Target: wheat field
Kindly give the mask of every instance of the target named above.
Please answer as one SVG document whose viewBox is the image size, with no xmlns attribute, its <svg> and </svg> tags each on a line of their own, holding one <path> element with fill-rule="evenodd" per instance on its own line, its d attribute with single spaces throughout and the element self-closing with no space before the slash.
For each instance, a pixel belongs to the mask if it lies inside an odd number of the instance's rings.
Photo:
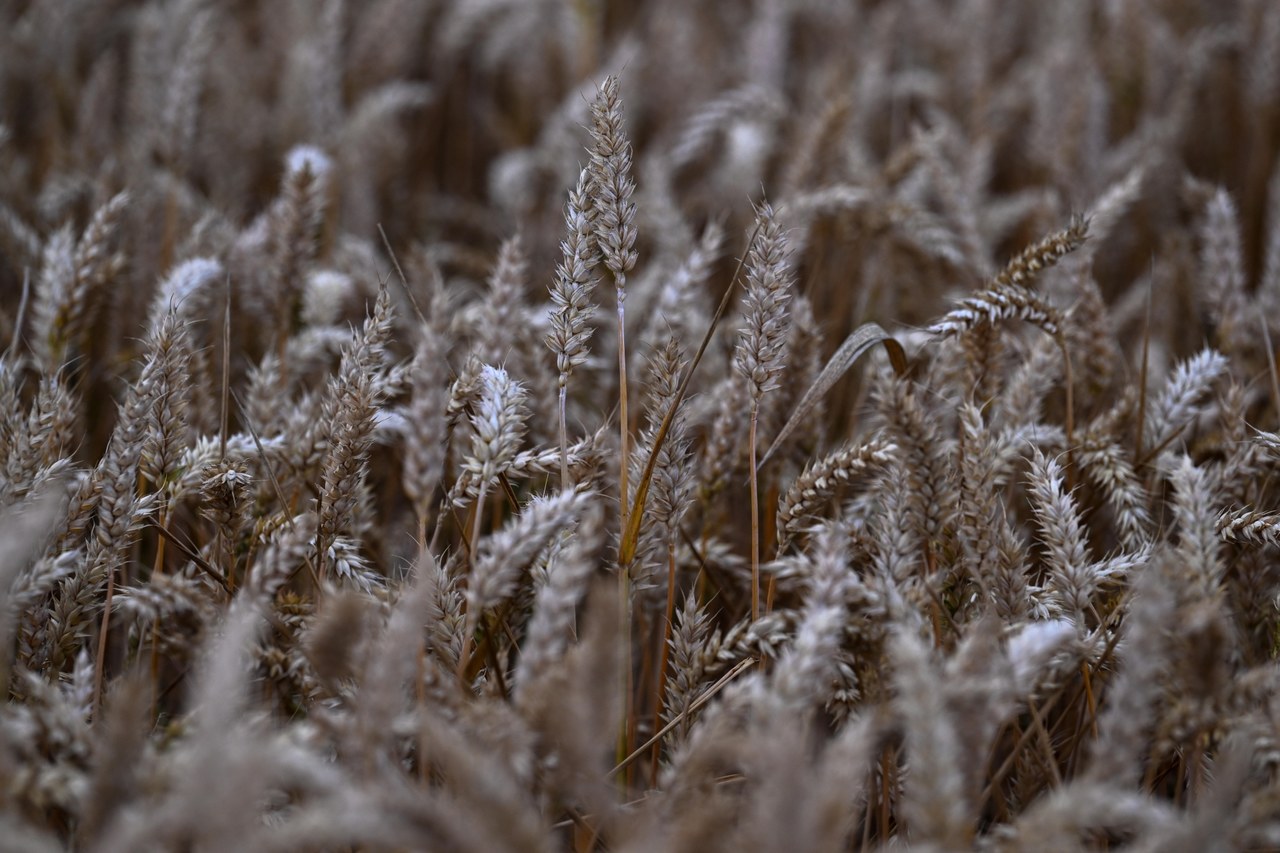
<svg viewBox="0 0 1280 853">
<path fill-rule="evenodd" d="M 1280 850 L 1280 113 L 1280 4 L 1269 0 L 759 0 L 686 4 L 678 0 L 0 0 L 0 851 L 193 851 L 1221 851 Z"/>
</svg>

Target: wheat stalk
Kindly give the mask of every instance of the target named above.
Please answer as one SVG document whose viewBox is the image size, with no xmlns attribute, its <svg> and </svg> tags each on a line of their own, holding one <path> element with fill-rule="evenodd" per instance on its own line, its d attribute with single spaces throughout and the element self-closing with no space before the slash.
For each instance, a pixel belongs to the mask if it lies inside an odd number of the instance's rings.
<svg viewBox="0 0 1280 853">
<path fill-rule="evenodd" d="M 584 168 L 580 173 L 577 185 L 570 193 L 565 212 L 566 238 L 561 244 L 562 259 L 557 266 L 551 292 L 553 308 L 550 317 L 552 330 L 544 340 L 555 355 L 558 373 L 559 430 L 561 453 L 561 487 L 569 488 L 567 451 L 566 404 L 568 381 L 575 368 L 584 363 L 589 356 L 588 344 L 593 330 L 589 327 L 595 308 L 590 299 L 597 282 L 590 272 L 596 260 L 593 231 L 595 211 L 589 199 L 591 173 Z"/>
<path fill-rule="evenodd" d="M 748 444 L 751 521 L 752 618 L 759 617 L 760 580 L 759 503 L 756 441 L 761 400 L 767 392 L 775 389 L 783 367 L 784 349 L 789 326 L 788 304 L 791 298 L 791 275 L 789 270 L 787 241 L 771 207 L 766 204 L 757 209 L 756 221 L 760 239 L 753 243 L 747 257 L 747 283 L 743 299 L 744 324 L 735 353 L 735 366 L 746 380 L 750 405 Z"/>
<path fill-rule="evenodd" d="M 589 196 L 594 213 L 593 224 L 595 245 L 614 280 L 617 300 L 620 440 L 621 446 L 620 489 L 623 525 L 627 517 L 627 467 L 629 456 L 629 417 L 626 366 L 625 321 L 626 276 L 636 263 L 637 253 L 634 247 L 636 236 L 634 221 L 636 207 L 632 199 L 635 187 L 631 174 L 631 149 L 622 124 L 622 106 L 618 79 L 610 75 L 602 84 L 591 106 L 593 147 L 591 151 Z"/>
</svg>

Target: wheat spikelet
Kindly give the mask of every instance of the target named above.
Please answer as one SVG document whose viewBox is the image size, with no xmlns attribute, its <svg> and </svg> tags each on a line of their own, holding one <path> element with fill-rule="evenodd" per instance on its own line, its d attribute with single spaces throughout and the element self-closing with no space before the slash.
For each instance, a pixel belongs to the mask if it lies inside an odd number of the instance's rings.
<svg viewBox="0 0 1280 853">
<path fill-rule="evenodd" d="M 523 695 L 540 679 L 546 678 L 570 641 L 575 618 L 575 609 L 585 592 L 590 576 L 598 567 L 594 557 L 599 545 L 601 519 L 598 514 L 585 513 L 577 528 L 549 546 L 552 552 L 547 564 L 547 579 L 537 591 L 525 640 L 522 649 L 517 680 L 518 694 Z"/>
<path fill-rule="evenodd" d="M 664 690 L 663 720 L 668 723 L 678 718 L 685 719 L 684 724 L 673 729 L 668 741 L 673 747 L 687 736 L 691 722 L 688 717 L 693 702 L 703 684 L 703 678 L 707 669 L 707 652 L 714 661 L 718 636 L 712 632 L 711 615 L 699 607 L 695 596 L 688 594 L 681 606 L 668 642 L 671 650 L 669 674 Z"/>
<path fill-rule="evenodd" d="M 206 622 L 212 621 L 213 609 L 207 585 L 181 575 L 159 575 L 146 584 L 121 589 L 112 602 L 114 611 L 123 614 L 131 623 L 148 628 L 165 623 L 176 623 L 167 627 L 178 627 L 186 637 L 172 631 L 167 639 L 182 645 L 172 645 L 168 648 L 190 648 L 189 644 Z"/>
<path fill-rule="evenodd" d="M 1125 547 L 1134 550 L 1149 544 L 1151 521 L 1147 495 L 1125 450 L 1112 441 L 1101 439 L 1096 441 L 1086 440 L 1075 457 L 1088 478 L 1101 486 L 1112 509 Z"/>
<path fill-rule="evenodd" d="M 236 563 L 235 544 L 248 519 L 251 489 L 254 484 L 254 479 L 245 463 L 232 459 L 224 458 L 199 469 L 202 476 L 199 488 L 201 497 L 200 512 L 213 523 L 217 534 L 216 564 L 228 575 L 233 575 Z"/>
<path fill-rule="evenodd" d="M 1197 591 L 1206 596 L 1212 594 L 1221 583 L 1224 569 L 1223 548 L 1216 527 L 1220 505 L 1217 495 L 1217 482 L 1210 472 L 1196 465 L 1188 456 L 1181 456 L 1170 473 L 1170 481 L 1174 488 L 1173 515 L 1178 527 L 1177 552 L 1195 580 Z"/>
<path fill-rule="evenodd" d="M 3 454 L 4 462 L 0 469 L 0 504 L 8 505 L 38 489 L 43 482 L 58 476 L 69 467 L 78 437 L 78 407 L 76 397 L 67 383 L 65 375 L 60 372 L 42 377 L 25 418 L 21 417 L 22 407 L 16 386 L 7 397 L 11 406 L 4 427 L 6 438 Z"/>
<path fill-rule="evenodd" d="M 1039 327 L 1054 338 L 1061 334 L 1064 323 L 1061 313 L 1044 298 L 1029 289 L 1041 271 L 1056 264 L 1062 257 L 1082 245 L 1088 233 L 1088 223 L 1078 217 L 1064 230 L 1053 234 L 1026 248 L 1011 260 L 984 290 L 962 301 L 959 305 L 930 327 L 929 332 L 940 338 L 962 335 L 1007 319 L 1021 319 Z"/>
<path fill-rule="evenodd" d="M 525 480 L 539 476 L 558 473 L 562 459 L 567 461 L 571 481 L 582 488 L 600 477 L 607 445 L 606 427 L 602 427 L 594 433 L 578 440 L 562 453 L 558 447 L 536 447 L 516 452 L 502 470 L 510 480 Z M 479 469 L 473 467 L 462 469 L 444 501 L 449 508 L 459 508 L 476 499 L 482 482 L 479 478 Z"/>
<path fill-rule="evenodd" d="M 1008 378 L 1000 394 L 993 402 L 992 422 L 1008 427 L 1041 423 L 1042 411 L 1045 397 L 1062 380 L 1063 364 L 1060 354 L 1052 341 L 1046 338 L 1040 338 L 1032 344 L 1030 350 Z"/>
<path fill-rule="evenodd" d="M 1217 534 L 1226 541 L 1240 541 L 1261 544 L 1280 545 L 1280 513 L 1244 508 L 1236 510 L 1223 510 L 1218 516 L 1215 523 Z"/>
<path fill-rule="evenodd" d="M 557 266 L 551 290 L 553 309 L 550 316 L 552 331 L 544 340 L 556 357 L 560 387 L 564 387 L 575 368 L 586 361 L 589 354 L 588 345 L 592 332 L 590 324 L 595 309 L 590 300 L 597 281 L 590 272 L 596 261 L 594 246 L 593 219 L 595 212 L 588 197 L 590 174 L 585 168 L 579 175 L 577 186 L 570 193 L 565 212 L 566 238 L 561 244 L 562 259 Z"/>
<path fill-rule="evenodd" d="M 957 533 L 964 551 L 967 571 L 986 591 L 999 617 L 1014 624 L 1027 616 L 1030 604 L 1028 584 L 1019 561 L 1011 558 L 1017 550 L 1016 539 L 1004 517 L 997 486 L 998 466 L 993 465 L 993 452 L 989 434 L 984 435 L 982 414 L 974 405 L 966 403 L 960 408 L 960 487 L 961 499 Z"/>
<path fill-rule="evenodd" d="M 625 330 L 626 275 L 635 265 L 638 256 L 634 246 L 637 234 L 635 226 L 634 182 L 631 176 L 631 147 L 623 129 L 619 82 L 615 76 L 608 76 L 602 84 L 591 107 L 593 145 L 591 150 L 589 195 L 595 212 L 593 223 L 595 245 L 614 280 L 617 305 L 619 402 L 619 428 L 621 451 L 619 471 L 619 492 L 624 530 L 628 512 L 628 468 L 630 457 L 630 422 L 627 384 Z"/>
<path fill-rule="evenodd" d="M 893 602 L 900 599 L 903 589 L 910 585 L 912 576 L 918 573 L 922 541 L 920 528 L 914 523 L 909 506 L 907 475 L 900 461 L 895 460 L 876 484 L 880 512 L 868 520 L 875 579 L 886 598 Z"/>
<path fill-rule="evenodd" d="M 295 327 L 295 317 L 300 309 L 306 274 L 317 254 L 320 234 L 324 219 L 327 184 L 332 167 L 331 159 L 317 148 L 299 145 L 287 154 L 281 193 L 267 224 L 268 277 L 267 296 L 269 308 L 274 312 L 277 338 L 277 355 L 284 363 L 285 343 Z"/>
<path fill-rule="evenodd" d="M 385 381 L 378 375 L 392 323 L 389 293 L 384 287 L 360 334 L 348 347 L 338 374 L 328 390 L 325 409 L 332 413 L 328 422 L 327 452 L 322 467 L 322 488 L 318 504 L 317 553 L 324 559 L 332 547 L 337 534 L 349 524 L 358 499 L 367 468 L 367 456 L 371 442 L 377 408 L 388 394 Z"/>
<path fill-rule="evenodd" d="M 478 542 L 466 593 L 467 611 L 471 621 L 478 620 L 482 612 L 495 606 L 511 594 L 519 572 L 561 530 L 578 516 L 591 495 L 575 490 L 568 490 L 556 495 L 536 498 L 524 507 L 520 515 L 501 530 Z"/>
<path fill-rule="evenodd" d="M 674 542 L 682 520 L 690 508 L 690 502 L 695 486 L 688 435 L 688 425 L 683 401 L 676 401 L 679 381 L 687 365 L 678 342 L 673 338 L 668 338 L 662 350 L 656 353 L 650 372 L 654 380 L 648 412 L 648 435 L 643 438 L 643 444 L 651 454 L 655 435 L 667 410 L 674 406 L 678 407 L 659 453 L 659 458 L 654 470 L 652 489 L 647 506 L 668 540 Z"/>
<path fill-rule="evenodd" d="M 188 166 L 194 145 L 199 103 L 205 81 L 209 59 L 215 45 L 216 20 L 213 8 L 203 8 L 194 12 L 186 24 L 185 39 L 176 52 L 174 64 L 155 133 L 157 146 L 167 164 L 177 173 L 182 174 Z"/>
<path fill-rule="evenodd" d="M 176 310 L 172 310 L 157 319 L 150 336 L 155 368 L 149 379 L 155 386 L 147 414 L 147 432 L 140 451 L 139 472 L 158 489 L 174 476 L 176 467 L 188 444 L 188 410 L 190 406 L 190 362 L 192 357 L 185 324 L 179 320 Z"/>
<path fill-rule="evenodd" d="M 48 665 L 60 670 L 76 650 L 86 622 L 91 619 L 101 605 L 101 588 L 112 583 L 116 572 L 133 546 L 133 538 L 155 506 L 154 496 L 139 497 L 135 488 L 145 432 L 146 411 L 150 410 L 150 394 L 155 392 L 155 384 L 139 381 L 125 399 L 109 450 L 92 474 L 100 494 L 93 508 L 93 524 L 81 565 L 75 574 L 59 585 L 41 653 Z"/>
<path fill-rule="evenodd" d="M 739 376 L 721 380 L 709 395 L 715 402 L 715 410 L 708 435 L 702 444 L 701 477 L 702 493 L 712 495 L 723 489 L 731 475 L 741 470 L 745 462 L 744 453 L 750 420 L 744 420 L 741 415 L 743 411 L 750 411 L 749 389 Z"/>
<path fill-rule="evenodd" d="M 909 380 L 893 379 L 883 383 L 878 408 L 886 423 L 886 436 L 898 446 L 901 465 L 907 487 L 907 509 L 912 519 L 913 534 L 921 537 L 926 552 L 931 552 L 944 537 L 944 530 L 954 515 L 956 495 L 950 467 L 945 458 L 943 444 L 938 433 L 935 420 L 927 416 L 919 401 L 915 387 Z"/>
<path fill-rule="evenodd" d="M 750 247 L 746 264 L 748 277 L 743 303 L 745 326 L 740 329 L 734 365 L 746 380 L 750 402 L 750 419 L 748 437 L 748 453 L 751 507 L 752 616 L 759 615 L 759 507 L 756 441 L 761 402 L 766 392 L 774 390 L 784 365 L 785 346 L 789 331 L 788 303 L 791 299 L 791 276 L 787 255 L 787 242 L 771 207 L 766 204 L 757 209 L 756 221 L 757 238 Z"/>
<path fill-rule="evenodd" d="M 1155 567 L 1137 575 L 1133 599 L 1126 615 L 1124 636 L 1117 652 L 1123 665 L 1123 677 L 1112 688 L 1107 707 L 1098 722 L 1099 736 L 1094 746 L 1086 773 L 1090 779 L 1117 782 L 1134 780 L 1141 766 L 1134 761 L 1144 750 L 1146 731 L 1153 717 L 1152 704 L 1159 692 L 1162 673 L 1167 664 L 1167 630 L 1175 607 L 1174 596 Z"/>
<path fill-rule="evenodd" d="M 7 352 L 5 357 L 0 359 L 0 421 L 4 428 L 0 429 L 0 451 L 6 459 L 13 453 L 19 441 L 18 436 L 21 430 L 22 392 L 23 380 L 20 362 L 8 357 Z"/>
<path fill-rule="evenodd" d="M 176 352 L 174 337 L 181 329 L 172 313 L 153 331 L 148 342 L 148 356 L 137 382 L 129 389 L 119 409 L 118 421 L 106 453 L 92 474 L 88 493 L 81 500 L 89 507 L 88 494 L 96 493 L 92 505 L 93 521 L 82 568 L 60 586 L 43 648 L 49 662 L 59 670 L 76 647 L 81 627 L 100 606 L 99 589 L 105 583 L 110 591 L 116 572 L 125 560 L 139 528 L 155 509 L 155 495 L 139 495 L 136 484 L 142 465 L 156 461 L 157 436 L 168 426 L 152 420 L 161 396 L 170 391 L 164 378 L 172 374 L 170 361 Z"/>
<path fill-rule="evenodd" d="M 446 455 L 445 438 L 447 434 L 447 408 L 449 401 L 447 385 L 447 339 L 435 329 L 426 328 L 417 346 L 408 377 L 413 393 L 405 413 L 408 427 L 405 444 L 403 482 L 406 493 L 413 502 L 421 529 L 425 530 L 431 500 L 443 478 Z"/>
<path fill-rule="evenodd" d="M 757 212 L 758 235 L 749 252 L 746 264 L 747 283 L 742 306 L 745 324 L 742 328 L 735 353 L 735 366 L 747 380 L 752 404 L 757 407 L 765 393 L 775 389 L 782 369 L 786 338 L 789 330 L 788 304 L 791 299 L 792 278 L 789 267 L 787 241 L 772 207 L 765 203 Z"/>
<path fill-rule="evenodd" d="M 1252 335 L 1246 312 L 1245 276 L 1243 264 L 1240 229 L 1236 207 L 1229 193 L 1223 188 L 1215 192 L 1206 209 L 1200 231 L 1201 261 L 1205 283 L 1203 298 L 1206 302 L 1210 318 L 1215 325 L 1216 337 L 1220 347 L 1229 354 L 1237 354 Z"/>
<path fill-rule="evenodd" d="M 1115 334 L 1101 290 L 1092 276 L 1082 274 L 1079 278 L 1077 302 L 1068 313 L 1066 318 L 1065 339 L 1073 360 L 1074 380 L 1082 393 L 1080 397 L 1085 401 L 1096 400 L 1112 387 L 1116 379 L 1116 367 L 1124 362 L 1121 346 Z"/>
<path fill-rule="evenodd" d="M 479 372 L 480 395 L 476 411 L 470 419 L 473 430 L 471 453 L 463 460 L 463 470 L 475 477 L 483 492 L 512 461 L 523 439 L 527 414 L 524 388 L 501 368 L 483 365 Z"/>
<path fill-rule="evenodd" d="M 1144 447 L 1156 452 L 1178 436 L 1197 412 L 1197 402 L 1226 370 L 1228 363 L 1226 357 L 1211 349 L 1205 349 L 1176 367 L 1159 396 L 1150 405 L 1144 427 Z"/>
<path fill-rule="evenodd" d="M 631 150 L 622 125 L 622 109 L 618 77 L 610 76 L 603 81 L 591 106 L 593 147 L 591 153 L 590 173 L 591 179 L 590 192 L 592 204 L 596 211 L 595 224 L 596 242 L 604 261 L 615 277 L 623 276 L 634 266 L 636 259 L 634 244 L 636 234 L 633 222 L 636 208 L 631 200 L 634 188 L 631 176 Z"/>
<path fill-rule="evenodd" d="M 260 534 L 259 551 L 255 556 L 244 591 L 240 594 L 263 602 L 270 601 L 293 576 L 306 566 L 310 572 L 315 572 L 317 518 L 314 512 L 307 512 L 296 516 L 287 516 L 276 519 L 274 525 Z"/>
<path fill-rule="evenodd" d="M 678 170 L 700 158 L 713 146 L 717 135 L 735 119 L 755 114 L 775 112 L 782 108 L 769 90 L 756 85 L 747 84 L 738 88 L 727 91 L 701 104 L 684 122 L 679 135 L 672 146 L 670 154 L 673 170 Z"/>
<path fill-rule="evenodd" d="M 1250 391 L 1233 380 L 1223 393 L 1218 404 L 1219 422 L 1221 426 L 1221 437 L 1226 457 L 1216 474 L 1220 491 L 1219 496 L 1221 504 L 1242 503 L 1250 501 L 1254 493 L 1250 485 L 1265 464 L 1262 448 L 1251 439 L 1248 421 L 1248 414 Z"/>
<path fill-rule="evenodd" d="M 451 428 L 455 426 L 462 416 L 478 403 L 481 386 L 481 376 L 483 363 L 474 349 L 467 353 L 449 389 L 449 400 L 446 410 L 446 418 Z"/>
<path fill-rule="evenodd" d="M 712 273 L 714 265 L 721 253 L 725 235 L 723 227 L 713 221 L 704 228 L 701 238 L 672 274 L 666 277 L 641 342 L 658 347 L 669 336 L 679 341 L 694 340 L 705 329 L 708 319 L 701 290 Z"/>
<path fill-rule="evenodd" d="M 810 463 L 805 469 L 789 486 L 779 502 L 776 525 L 779 535 L 779 551 L 797 533 L 802 522 L 816 512 L 842 489 L 864 476 L 886 466 L 896 455 L 898 448 L 883 437 L 876 437 L 864 442 L 851 442 Z"/>
<path fill-rule="evenodd" d="M 1064 489 L 1064 476 L 1060 464 L 1033 448 L 1029 486 L 1047 557 L 1049 582 L 1058 610 L 1073 619 L 1077 625 L 1084 625 L 1098 579 L 1093 574 L 1076 502 Z"/>
<path fill-rule="evenodd" d="M 662 423 L 672 406 L 678 406 L 667 431 L 654 466 L 649 495 L 643 511 L 649 524 L 642 531 L 632 571 L 633 579 L 632 594 L 664 585 L 656 578 L 662 550 L 666 552 L 668 595 L 669 604 L 673 605 L 671 584 L 674 572 L 675 550 L 682 521 L 690 509 L 696 484 L 693 475 L 688 419 L 684 400 L 677 400 L 678 387 L 687 364 L 675 339 L 668 338 L 665 345 L 651 355 L 647 373 L 649 378 L 646 405 L 646 425 L 632 454 L 633 483 L 639 481 L 652 453 Z"/>
<path fill-rule="evenodd" d="M 527 265 L 521 238 L 516 236 L 504 241 L 488 280 L 488 289 L 478 323 L 477 336 L 480 346 L 479 356 L 487 364 L 501 364 L 507 362 L 514 354 L 512 331 L 523 323 L 522 312 L 525 298 Z"/>
<path fill-rule="evenodd" d="M 892 652 L 896 665 L 895 686 L 897 694 L 895 704 L 904 723 L 910 766 L 903 794 L 903 815 L 909 823 L 913 837 L 941 844 L 960 844 L 968 834 L 968 821 L 964 813 L 963 780 L 958 759 L 960 747 L 954 723 L 946 707 L 943 691 L 928 649 L 920 639 L 904 630 L 893 637 Z"/>
<path fill-rule="evenodd" d="M 827 702 L 835 673 L 836 653 L 842 639 L 846 613 L 846 601 L 851 587 L 845 531 L 837 524 L 827 524 L 817 534 L 807 555 L 808 583 L 803 611 L 793 645 L 782 655 L 772 684 L 774 697 L 786 706 L 802 708 Z"/>
<path fill-rule="evenodd" d="M 100 308 L 102 289 L 123 269 L 123 256 L 112 251 L 112 244 L 119 229 L 122 216 L 130 201 L 129 194 L 122 192 L 114 196 L 97 210 L 78 241 L 74 240 L 70 231 L 64 228 L 46 242 L 42 259 L 42 274 L 35 291 L 33 342 L 37 352 L 50 368 L 65 363 L 69 347 L 79 344 L 95 320 Z"/>
<path fill-rule="evenodd" d="M 567 447 L 566 402 L 568 381 L 574 369 L 586 361 L 589 355 L 588 344 L 593 330 L 589 325 L 595 310 L 591 295 L 598 282 L 591 274 L 591 267 L 596 263 L 593 228 L 594 209 L 588 196 L 590 173 L 584 168 L 579 175 L 577 187 L 570 193 L 565 213 L 567 235 L 561 246 L 563 258 L 557 266 L 551 292 L 553 308 L 550 315 L 551 331 L 543 340 L 555 355 L 558 374 L 558 400 L 560 445 L 563 452 Z M 561 472 L 562 487 L 569 487 L 567 461 L 562 459 Z"/>
<path fill-rule="evenodd" d="M 1149 165 L 1140 163 L 1131 168 L 1123 177 L 1113 183 L 1099 195 L 1091 205 L 1085 220 L 1088 224 L 1088 235 L 1091 243 L 1085 250 L 1086 254 L 1092 254 L 1115 230 L 1123 216 L 1135 205 L 1140 198 L 1149 172 Z"/>
<path fill-rule="evenodd" d="M 993 289 L 1008 286 L 1029 288 L 1040 272 L 1054 265 L 1066 255 L 1080 247 L 1089 235 L 1089 221 L 1081 217 L 1074 217 L 1065 229 L 1047 236 L 1038 242 L 1024 249 L 1007 263 L 1005 267 L 992 281 Z"/>
<path fill-rule="evenodd" d="M 965 334 L 1010 319 L 1021 319 L 1042 329 L 1051 336 L 1057 337 L 1062 332 L 1063 318 L 1060 312 L 1039 295 L 1023 287 L 1006 283 L 997 284 L 961 301 L 959 305 L 929 327 L 929 332 L 940 339 Z"/>
</svg>

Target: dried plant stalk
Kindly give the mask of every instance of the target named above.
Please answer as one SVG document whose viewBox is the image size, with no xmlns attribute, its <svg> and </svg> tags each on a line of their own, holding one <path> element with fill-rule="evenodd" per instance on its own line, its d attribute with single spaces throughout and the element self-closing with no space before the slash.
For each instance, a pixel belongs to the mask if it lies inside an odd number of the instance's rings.
<svg viewBox="0 0 1280 853">
<path fill-rule="evenodd" d="M 619 485 L 621 516 L 625 528 L 628 513 L 627 500 L 628 494 L 627 468 L 630 452 L 630 430 L 626 365 L 625 318 L 626 276 L 636 263 L 635 203 L 631 200 L 635 188 L 631 173 L 631 149 L 622 125 L 622 106 L 618 79 L 611 75 L 603 82 L 592 105 L 592 139 L 589 194 L 594 213 L 593 225 L 595 245 L 614 280 L 617 303 L 618 334 L 619 407 L 621 458 Z"/>
<path fill-rule="evenodd" d="M 595 212 L 589 198 L 591 174 L 586 168 L 580 172 L 577 186 L 570 192 L 565 213 L 567 238 L 561 243 L 562 259 L 557 266 L 551 292 L 553 308 L 550 319 L 552 330 L 544 340 L 555 355 L 558 374 L 559 427 L 561 454 L 561 488 L 568 488 L 566 405 L 568 382 L 575 368 L 584 363 L 589 355 L 588 344 L 593 330 L 590 325 L 595 308 L 590 298 L 598 282 L 590 271 L 596 261 L 593 229 Z"/>
<path fill-rule="evenodd" d="M 792 280 L 788 262 L 788 244 L 772 208 L 766 204 L 758 209 L 756 221 L 760 239 L 753 243 L 747 257 L 747 278 L 743 306 L 745 325 L 741 330 L 735 356 L 735 366 L 747 381 L 750 405 L 748 445 L 751 517 L 751 567 L 752 573 L 751 606 L 753 619 L 759 616 L 760 580 L 759 503 L 756 441 L 761 401 L 766 393 L 776 388 L 779 375 L 782 371 L 785 343 L 789 329 L 788 304 L 791 298 Z"/>
</svg>

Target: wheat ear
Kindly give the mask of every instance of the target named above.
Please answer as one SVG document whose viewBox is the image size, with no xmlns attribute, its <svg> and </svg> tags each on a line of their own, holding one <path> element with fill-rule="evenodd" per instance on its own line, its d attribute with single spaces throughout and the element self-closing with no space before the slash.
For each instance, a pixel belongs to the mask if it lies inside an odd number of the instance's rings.
<svg viewBox="0 0 1280 853">
<path fill-rule="evenodd" d="M 849 442 L 819 459 L 813 460 L 791 484 L 780 500 L 776 523 L 779 554 L 800 530 L 803 521 L 814 514 L 843 487 L 868 474 L 882 469 L 893 460 L 898 449 L 892 442 L 878 436 L 862 442 Z"/>
<path fill-rule="evenodd" d="M 561 453 L 561 488 L 569 488 L 567 451 L 566 404 L 568 382 L 573 370 L 589 358 L 588 346 L 592 332 L 590 322 L 595 309 L 590 297 L 598 283 L 590 271 L 596 260 L 592 230 L 594 214 L 589 198 L 590 172 L 584 168 L 580 174 L 577 186 L 570 192 L 565 212 L 566 238 L 561 244 L 562 258 L 556 269 L 551 292 L 553 307 L 550 317 L 551 331 L 544 340 L 555 355 L 559 374 L 558 390 L 559 437 Z"/>
<path fill-rule="evenodd" d="M 622 527 L 626 527 L 628 494 L 629 428 L 625 333 L 626 274 L 634 267 L 637 257 L 634 245 L 636 239 L 634 192 L 635 187 L 631 174 L 631 149 L 623 129 L 619 83 L 616 77 L 610 75 L 603 83 L 591 108 L 593 145 L 590 166 L 590 195 L 595 214 L 595 242 L 614 280 L 617 300 L 620 440 L 620 500 Z"/>
<path fill-rule="evenodd" d="M 524 436 L 528 412 L 525 401 L 526 393 L 522 385 L 510 378 L 505 369 L 482 365 L 480 375 L 481 395 L 475 412 L 471 419 L 474 431 L 471 455 L 464 460 L 464 473 L 471 473 L 479 482 L 471 544 L 473 554 L 480 533 L 484 501 L 488 488 L 512 461 Z"/>
</svg>

